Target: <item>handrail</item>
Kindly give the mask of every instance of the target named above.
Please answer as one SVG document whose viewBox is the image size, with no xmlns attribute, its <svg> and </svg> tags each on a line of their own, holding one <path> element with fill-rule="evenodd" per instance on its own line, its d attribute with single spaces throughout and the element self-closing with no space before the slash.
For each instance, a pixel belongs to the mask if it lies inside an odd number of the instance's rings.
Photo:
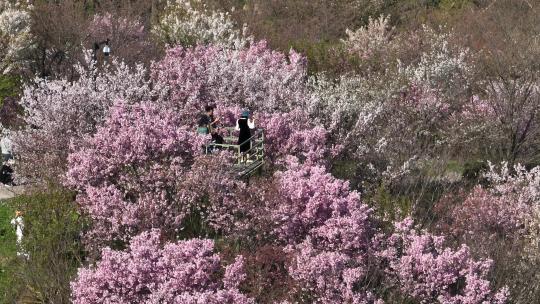
<svg viewBox="0 0 540 304">
<path fill-rule="evenodd" d="M 259 160 L 262 162 L 264 157 L 264 141 L 265 137 L 264 130 L 260 128 L 255 130 L 252 136 L 243 142 L 239 144 L 229 144 L 225 143 L 221 144 L 213 143 L 209 143 L 204 146 L 206 153 L 209 153 L 211 148 L 214 147 L 214 148 L 219 147 L 227 149 L 233 149 L 237 157 L 236 164 L 241 165 L 247 163 L 250 161 Z M 248 150 L 244 152 L 240 152 L 241 146 L 253 142 L 250 146 Z M 234 127 L 224 127 L 228 131 L 237 131 Z"/>
<path fill-rule="evenodd" d="M 248 150 L 243 153 L 247 153 L 246 154 L 250 152 L 255 148 L 259 146 L 262 146 L 263 144 L 263 142 L 259 142 L 259 143 L 254 144 L 256 145 L 252 145 L 252 147 Z"/>
</svg>

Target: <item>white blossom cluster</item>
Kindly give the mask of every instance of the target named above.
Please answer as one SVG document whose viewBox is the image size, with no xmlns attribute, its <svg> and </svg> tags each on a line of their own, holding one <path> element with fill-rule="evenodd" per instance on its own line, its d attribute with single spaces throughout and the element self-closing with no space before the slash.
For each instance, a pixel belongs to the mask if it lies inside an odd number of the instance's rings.
<svg viewBox="0 0 540 304">
<path fill-rule="evenodd" d="M 106 117 L 109 109 L 115 102 L 126 100 L 134 102 L 153 98 L 154 93 L 147 79 L 147 70 L 140 64 L 132 68 L 123 62 L 113 59 L 110 64 L 105 65 L 101 71 L 96 67 L 91 55 L 91 50 L 86 50 L 85 55 L 85 66 L 76 64 L 75 68 L 79 76 L 75 82 L 67 79 L 49 80 L 37 77 L 34 84 L 29 84 L 24 87 L 20 102 L 24 109 L 26 123 L 29 127 L 15 134 L 14 141 L 16 145 L 15 149 L 21 159 L 18 170 L 21 177 L 35 178 L 50 173 L 46 169 L 53 168 L 61 171 L 70 144 L 76 142 L 85 136 L 93 134 Z"/>
<path fill-rule="evenodd" d="M 242 31 L 238 30 L 229 13 L 223 12 L 211 11 L 202 3 L 196 0 L 192 1 L 188 0 L 177 0 L 175 1 L 169 1 L 165 9 L 165 13 L 161 17 L 158 23 L 154 25 L 153 32 L 163 41 L 170 45 L 194 45 L 201 44 L 206 45 L 211 44 L 225 47 L 238 49 L 248 44 L 253 39 L 246 34 L 247 29 L 244 25 Z M 197 9 L 191 4 L 197 4 Z"/>
<path fill-rule="evenodd" d="M 427 39 L 426 43 L 429 47 L 428 51 L 423 52 L 418 63 L 413 65 L 405 66 L 399 65 L 400 72 L 416 84 L 425 86 L 430 89 L 451 91 L 455 89 L 461 90 L 468 86 L 468 76 L 472 70 L 468 60 L 469 53 L 467 49 L 453 48 L 449 46 L 450 35 L 438 33 L 425 25 L 422 33 Z"/>
<path fill-rule="evenodd" d="M 376 168 L 371 163 L 377 159 L 392 160 L 388 156 L 394 153 L 394 138 L 399 137 L 390 126 L 396 122 L 388 118 L 394 115 L 391 101 L 396 99 L 400 90 L 400 80 L 392 77 L 388 78 L 381 75 L 372 75 L 365 77 L 350 75 L 344 75 L 334 81 L 323 75 L 318 75 L 307 80 L 311 91 L 309 103 L 306 107 L 311 117 L 326 127 L 329 133 L 335 141 L 334 145 L 342 149 L 342 152 L 367 165 L 374 174 L 382 177 L 382 172 L 389 169 L 384 166 Z M 394 168 L 401 168 L 402 162 L 386 164 Z"/>
<path fill-rule="evenodd" d="M 32 48 L 33 42 L 32 36 L 30 32 L 31 18 L 29 11 L 28 10 L 32 7 L 18 4 L 12 4 L 8 3 L 1 8 L 0 15 L 0 45 L 2 49 L 0 51 L 0 69 L 4 74 L 19 66 L 24 63 L 21 60 L 21 54 Z"/>
<path fill-rule="evenodd" d="M 350 52 L 356 54 L 361 58 L 367 59 L 380 50 L 387 47 L 390 40 L 392 29 L 389 23 L 391 17 L 382 15 L 376 19 L 369 17 L 369 21 L 367 25 L 359 28 L 355 31 L 348 29 L 346 31 L 347 39 L 342 41 Z"/>
</svg>

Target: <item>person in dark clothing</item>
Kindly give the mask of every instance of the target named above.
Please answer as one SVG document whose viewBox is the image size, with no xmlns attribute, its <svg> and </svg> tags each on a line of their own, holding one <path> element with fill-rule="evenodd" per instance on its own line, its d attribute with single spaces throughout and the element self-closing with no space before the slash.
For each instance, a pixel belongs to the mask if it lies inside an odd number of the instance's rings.
<svg viewBox="0 0 540 304">
<path fill-rule="evenodd" d="M 255 121 L 250 119 L 248 111 L 244 111 L 239 119 L 237 120 L 235 129 L 239 131 L 238 145 L 240 145 L 240 152 L 244 153 L 251 149 L 251 141 L 247 141 L 251 138 L 251 129 L 255 129 Z"/>
<path fill-rule="evenodd" d="M 222 136 L 218 133 L 219 128 L 218 121 L 219 123 L 219 118 L 216 119 L 214 116 L 214 111 L 215 107 L 211 105 L 205 106 L 205 112 L 200 118 L 198 123 L 199 129 L 199 133 L 207 134 L 211 134 L 212 138 L 212 142 L 216 144 L 223 144 L 224 140 Z"/>
<path fill-rule="evenodd" d="M 1 166 L 0 173 L 0 182 L 7 186 L 12 186 L 13 184 L 13 169 L 9 166 L 7 162 Z"/>
</svg>

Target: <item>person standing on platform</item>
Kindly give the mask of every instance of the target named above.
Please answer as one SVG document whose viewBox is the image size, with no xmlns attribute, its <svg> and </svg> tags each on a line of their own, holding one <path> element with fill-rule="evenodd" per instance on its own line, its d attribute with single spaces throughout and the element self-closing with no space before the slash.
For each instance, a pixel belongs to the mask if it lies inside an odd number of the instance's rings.
<svg viewBox="0 0 540 304">
<path fill-rule="evenodd" d="M 243 154 L 251 149 L 251 130 L 255 128 L 255 120 L 250 119 L 250 115 L 249 111 L 243 111 L 240 118 L 237 120 L 235 129 L 240 132 L 239 133 L 238 145 L 240 145 L 240 152 Z M 246 157 L 242 154 L 243 159 Z"/>
</svg>

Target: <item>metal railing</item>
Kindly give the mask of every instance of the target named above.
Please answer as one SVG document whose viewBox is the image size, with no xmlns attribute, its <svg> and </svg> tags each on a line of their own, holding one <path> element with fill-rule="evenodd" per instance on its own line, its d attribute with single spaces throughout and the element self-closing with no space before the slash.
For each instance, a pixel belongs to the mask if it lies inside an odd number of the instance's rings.
<svg viewBox="0 0 540 304">
<path fill-rule="evenodd" d="M 251 137 L 245 141 L 239 144 L 237 142 L 237 136 L 233 136 L 238 132 L 233 128 L 228 127 L 224 128 L 227 132 L 227 136 L 224 137 L 224 144 L 211 143 L 205 144 L 205 153 L 208 154 L 213 151 L 222 149 L 234 151 L 236 156 L 236 164 L 248 164 L 257 161 L 264 161 L 264 141 L 265 137 L 263 129 L 255 129 L 253 132 Z M 250 148 L 246 152 L 241 152 L 241 146 L 246 144 L 250 144 Z"/>
</svg>

